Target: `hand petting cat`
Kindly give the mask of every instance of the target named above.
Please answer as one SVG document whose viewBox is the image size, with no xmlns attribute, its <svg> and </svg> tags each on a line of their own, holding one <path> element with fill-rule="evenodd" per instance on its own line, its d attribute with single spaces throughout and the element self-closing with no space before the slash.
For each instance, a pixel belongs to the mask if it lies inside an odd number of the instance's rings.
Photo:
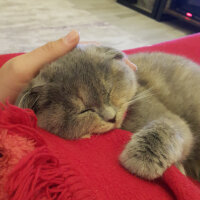
<svg viewBox="0 0 200 200">
<path fill-rule="evenodd" d="M 8 99 L 10 103 L 14 103 L 15 99 L 22 89 L 32 78 L 36 76 L 42 67 L 46 64 L 53 61 L 67 53 L 73 49 L 78 44 L 79 40 L 79 35 L 77 31 L 72 31 L 66 36 L 56 41 L 49 42 L 43 46 L 40 47 L 30 52 L 16 57 L 10 60 L 6 63 L 3 66 L 0 70 L 0 102 L 4 102 Z"/>
</svg>

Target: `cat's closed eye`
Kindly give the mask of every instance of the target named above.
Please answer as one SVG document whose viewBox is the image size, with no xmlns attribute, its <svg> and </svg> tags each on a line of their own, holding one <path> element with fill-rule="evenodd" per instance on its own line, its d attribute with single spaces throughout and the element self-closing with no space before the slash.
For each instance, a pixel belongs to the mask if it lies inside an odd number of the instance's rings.
<svg viewBox="0 0 200 200">
<path fill-rule="evenodd" d="M 95 110 L 93 109 L 84 109 L 86 110 L 82 110 L 79 114 L 82 114 L 88 112 L 95 112 Z"/>
</svg>

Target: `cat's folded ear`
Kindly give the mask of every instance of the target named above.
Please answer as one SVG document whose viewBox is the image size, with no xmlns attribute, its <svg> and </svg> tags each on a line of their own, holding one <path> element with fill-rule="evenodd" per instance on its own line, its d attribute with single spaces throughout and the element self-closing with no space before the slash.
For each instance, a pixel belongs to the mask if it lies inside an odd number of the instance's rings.
<svg viewBox="0 0 200 200">
<path fill-rule="evenodd" d="M 125 57 L 124 53 L 116 49 L 109 47 L 104 46 L 90 45 L 86 45 L 85 47 L 84 45 L 84 49 L 87 50 L 85 51 L 92 55 L 99 55 L 99 54 L 106 58 L 111 59 L 117 59 L 119 60 L 124 58 Z"/>
<path fill-rule="evenodd" d="M 101 47 L 101 48 L 106 54 L 108 56 L 113 59 L 119 59 L 119 60 L 124 58 L 125 57 L 124 53 L 116 49 L 108 47 Z"/>
<path fill-rule="evenodd" d="M 41 91 L 43 86 L 42 85 L 40 86 L 36 86 L 32 88 L 28 88 L 23 92 L 22 93 L 17 100 L 16 105 L 20 107 L 21 108 L 29 108 L 35 111 L 36 113 L 38 110 L 38 103 L 40 96 Z"/>
<path fill-rule="evenodd" d="M 108 55 L 111 59 L 124 60 L 124 61 L 129 67 L 135 71 L 137 70 L 137 66 L 128 59 L 126 55 L 122 52 L 116 49 L 108 47 L 101 47 L 100 49 L 104 51 L 107 57 Z"/>
</svg>

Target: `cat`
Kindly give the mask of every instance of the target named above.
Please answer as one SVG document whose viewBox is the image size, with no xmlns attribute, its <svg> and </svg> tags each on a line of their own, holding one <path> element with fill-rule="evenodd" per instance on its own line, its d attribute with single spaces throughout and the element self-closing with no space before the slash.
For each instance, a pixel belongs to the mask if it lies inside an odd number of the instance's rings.
<svg viewBox="0 0 200 200">
<path fill-rule="evenodd" d="M 199 159 L 200 148 L 200 68 L 197 64 L 183 57 L 159 52 L 149 53 L 140 53 L 130 56 L 129 59 L 139 67 L 135 73 L 124 61 L 125 55 L 114 48 L 90 45 L 83 45 L 75 48 L 73 51 L 44 67 L 40 72 L 22 92 L 16 101 L 16 105 L 22 108 L 30 108 L 34 110 L 37 116 L 39 126 L 61 137 L 68 139 L 76 139 L 88 134 L 96 133 L 97 134 L 103 133 L 116 128 L 121 128 L 134 133 L 128 144 L 126 145 L 119 158 L 121 164 L 132 173 L 145 179 L 152 180 L 161 176 L 168 167 L 174 164 L 184 173 L 200 181 L 200 157 Z"/>
</svg>

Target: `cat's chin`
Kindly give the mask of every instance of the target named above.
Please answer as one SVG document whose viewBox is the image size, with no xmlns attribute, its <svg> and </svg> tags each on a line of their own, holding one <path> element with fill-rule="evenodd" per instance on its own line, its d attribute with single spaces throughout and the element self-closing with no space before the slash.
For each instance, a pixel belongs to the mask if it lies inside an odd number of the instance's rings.
<svg viewBox="0 0 200 200">
<path fill-rule="evenodd" d="M 115 124 L 112 124 L 111 126 L 104 128 L 99 129 L 94 131 L 93 134 L 102 134 L 115 129 L 121 128 L 123 121 L 122 119 L 121 121 Z"/>
<path fill-rule="evenodd" d="M 108 124 L 108 125 L 100 127 L 99 126 L 97 130 L 96 128 L 93 132 L 92 130 L 93 134 L 102 134 L 107 132 L 116 128 L 115 125 L 116 124 Z"/>
<path fill-rule="evenodd" d="M 121 127 L 124 119 L 123 114 L 120 119 L 118 117 L 118 121 L 117 119 L 116 123 L 112 124 L 114 123 L 104 123 L 100 126 L 94 128 L 90 130 L 87 134 L 84 134 L 80 137 L 83 138 L 87 138 L 92 136 L 90 135 L 96 134 L 101 135 L 99 134 L 103 134 L 114 129 L 121 128 Z"/>
<path fill-rule="evenodd" d="M 87 134 L 80 137 L 80 138 L 84 139 L 85 138 L 89 138 L 93 135 L 89 134 Z"/>
</svg>

